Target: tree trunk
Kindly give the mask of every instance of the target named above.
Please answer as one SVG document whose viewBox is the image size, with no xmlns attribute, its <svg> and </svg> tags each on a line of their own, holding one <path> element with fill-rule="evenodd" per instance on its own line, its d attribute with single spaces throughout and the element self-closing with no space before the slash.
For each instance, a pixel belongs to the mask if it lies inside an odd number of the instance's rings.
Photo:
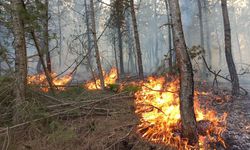
<svg viewBox="0 0 250 150">
<path fill-rule="evenodd" d="M 94 80 L 95 82 L 96 80 L 96 79 L 94 71 L 92 65 L 92 43 L 90 33 L 90 29 L 89 16 L 89 12 L 87 4 L 87 1 L 86 0 L 84 1 L 85 13 L 85 19 L 87 31 L 87 38 L 88 42 L 87 43 L 88 47 L 87 56 L 87 62 L 88 64 L 87 69 L 91 72 L 92 76 L 92 77 Z M 97 88 L 97 85 L 96 86 Z"/>
<path fill-rule="evenodd" d="M 101 63 L 99 51 L 98 47 L 97 38 L 96 32 L 95 17 L 94 7 L 93 0 L 90 0 L 91 15 L 90 13 L 90 15 L 92 23 L 92 28 L 93 40 L 95 49 L 97 68 L 98 68 L 99 76 L 102 90 L 103 88 L 104 90 L 105 85 L 104 80 L 104 76 L 102 71 L 103 71 Z"/>
<path fill-rule="evenodd" d="M 139 73 L 139 78 L 142 79 L 144 78 L 143 71 L 143 66 L 142 59 L 141 55 L 142 55 L 140 46 L 140 42 L 138 30 L 137 24 L 135 11 L 134 4 L 134 0 L 130 0 L 131 12 L 132 20 L 134 31 L 134 36 L 136 48 L 137 54 L 138 69 Z"/>
<path fill-rule="evenodd" d="M 125 17 L 126 29 L 128 37 L 128 51 L 129 49 L 128 54 L 129 52 L 128 56 L 129 54 L 128 58 L 129 56 L 128 61 L 128 71 L 131 71 L 131 73 L 135 71 L 133 70 L 137 68 L 136 67 L 134 61 L 135 58 L 133 56 L 134 53 L 133 52 L 134 47 L 133 46 L 133 39 L 131 31 L 130 18 L 129 11 L 131 11 L 131 9 L 130 8 L 126 8 L 130 10 L 126 10 L 125 13 Z"/>
<path fill-rule="evenodd" d="M 199 15 L 197 16 L 199 16 L 199 20 L 200 32 L 200 43 L 202 48 L 204 48 L 204 35 L 203 37 L 204 33 L 203 20 L 202 6 L 201 1 L 202 0 L 197 0 L 198 8 Z"/>
<path fill-rule="evenodd" d="M 211 45 L 209 44 L 211 44 L 210 35 L 210 28 L 208 14 L 208 0 L 204 0 L 204 13 L 205 17 L 204 18 L 206 30 L 206 41 L 207 51 L 206 51 L 208 58 L 208 62 L 210 68 L 212 65 L 211 59 L 212 59 L 211 49 Z"/>
<path fill-rule="evenodd" d="M 189 57 L 188 54 L 182 27 L 181 14 L 178 0 L 169 0 L 170 10 L 172 14 L 173 24 L 173 32 L 174 44 L 176 49 L 177 63 L 179 69 L 180 75 L 180 108 L 182 125 L 183 133 L 183 137 L 189 139 L 189 144 L 196 145 L 198 141 L 198 136 L 196 120 L 194 112 L 193 100 L 194 92 L 194 87 L 193 76 L 192 65 Z"/>
<path fill-rule="evenodd" d="M 119 58 L 120 64 L 119 62 L 120 66 L 120 76 L 121 78 L 125 76 L 124 68 L 123 57 L 123 47 L 122 36 L 121 27 L 121 23 L 119 19 L 119 17 L 115 19 L 117 19 L 117 26 L 118 40 L 119 55 L 120 60 Z"/>
<path fill-rule="evenodd" d="M 59 58 L 59 67 L 61 70 L 62 60 L 62 27 L 61 23 L 62 25 L 61 20 L 61 14 L 60 7 L 60 3 L 62 3 L 62 1 L 60 0 L 57 1 L 57 6 L 58 20 L 59 35 L 59 52 L 58 50 Z"/>
<path fill-rule="evenodd" d="M 45 64 L 45 62 L 43 58 L 42 52 L 40 51 L 42 51 L 38 43 L 39 43 L 38 40 L 38 39 L 35 34 L 34 30 L 30 32 L 32 33 L 31 34 L 35 44 L 35 46 L 37 50 L 39 58 L 45 74 L 46 78 L 47 81 L 51 91 L 54 96 L 55 94 L 55 92 L 52 78 L 50 73 L 48 69 Z"/>
<path fill-rule="evenodd" d="M 24 22 L 21 16 L 24 11 L 24 7 L 22 1 L 23 0 L 11 0 L 11 5 L 13 8 L 13 32 L 15 40 L 14 39 L 15 57 L 15 75 L 16 79 L 15 94 L 16 98 L 15 99 L 14 110 L 13 121 L 15 124 L 20 122 L 23 120 L 21 111 L 22 111 L 21 105 L 24 103 L 26 95 L 27 74 L 27 61 L 26 46 L 25 39 Z"/>
<path fill-rule="evenodd" d="M 45 7 L 44 14 L 45 12 L 44 19 L 44 36 L 43 34 L 44 38 L 43 36 L 44 43 L 44 47 L 46 59 L 47 68 L 49 73 L 51 73 L 52 72 L 51 61 L 49 47 L 49 27 L 48 29 L 49 23 L 49 13 L 48 15 L 49 7 L 48 9 L 49 4 L 48 0 L 45 0 Z"/>
<path fill-rule="evenodd" d="M 173 56 L 174 48 L 172 46 L 173 42 L 172 41 L 173 36 L 172 38 L 172 17 L 170 11 L 168 0 L 165 0 L 166 9 L 167 13 L 168 27 L 168 42 L 169 46 L 168 44 L 169 50 L 169 72 L 172 73 L 173 71 Z"/>
<path fill-rule="evenodd" d="M 227 4 L 227 0 L 221 0 L 222 13 L 223 17 L 224 28 L 225 48 L 225 54 L 228 67 L 232 83 L 232 94 L 236 96 L 239 95 L 240 90 L 239 87 L 239 81 L 235 65 L 232 54 L 231 46 L 232 48 L 231 41 L 231 33 L 229 17 L 228 13 Z"/>
</svg>

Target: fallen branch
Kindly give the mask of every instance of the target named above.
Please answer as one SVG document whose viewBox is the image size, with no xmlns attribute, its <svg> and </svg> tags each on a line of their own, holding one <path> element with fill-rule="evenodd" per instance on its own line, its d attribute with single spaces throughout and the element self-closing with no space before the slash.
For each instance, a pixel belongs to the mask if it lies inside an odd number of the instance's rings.
<svg viewBox="0 0 250 150">
<path fill-rule="evenodd" d="M 124 93 L 120 93 L 112 95 L 108 97 L 107 97 L 94 101 L 91 103 L 86 104 L 79 106 L 66 110 L 56 113 L 52 114 L 48 116 L 32 120 L 18 124 L 15 125 L 10 127 L 5 128 L 0 130 L 0 133 L 6 132 L 8 130 L 14 129 L 22 126 L 30 124 L 36 122 L 46 119 L 56 117 L 56 116 L 64 114 L 78 109 L 91 105 L 96 104 L 102 102 L 106 100 L 109 100 L 114 97 L 125 93 L 129 93 L 127 92 L 122 92 Z"/>
</svg>

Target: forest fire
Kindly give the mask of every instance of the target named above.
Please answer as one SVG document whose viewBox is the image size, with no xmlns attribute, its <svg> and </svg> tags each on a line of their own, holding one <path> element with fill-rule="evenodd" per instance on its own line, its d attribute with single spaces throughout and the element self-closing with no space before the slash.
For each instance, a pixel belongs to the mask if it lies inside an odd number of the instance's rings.
<svg viewBox="0 0 250 150">
<path fill-rule="evenodd" d="M 49 86 L 47 81 L 46 76 L 43 72 L 42 74 L 30 75 L 28 76 L 27 80 L 28 84 L 33 85 L 38 85 L 40 89 L 44 92 L 48 92 L 49 90 Z M 66 75 L 62 77 L 57 77 L 57 74 L 55 73 L 51 73 L 52 80 L 54 87 L 55 85 L 57 89 L 61 91 L 65 90 L 65 87 L 62 87 L 69 83 L 72 79 L 72 76 L 70 75 Z"/>
<path fill-rule="evenodd" d="M 116 68 L 112 68 L 108 74 L 106 74 L 103 70 L 104 78 L 105 87 L 110 84 L 114 84 L 116 81 L 118 77 L 117 70 Z M 86 84 L 85 83 L 85 87 L 89 90 L 94 90 L 101 89 L 101 86 L 100 79 L 95 80 L 97 81 L 91 81 Z"/>
<path fill-rule="evenodd" d="M 167 145 L 175 147 L 179 149 L 191 149 L 192 147 L 187 144 L 187 140 L 181 138 L 181 119 L 179 105 L 179 80 L 175 79 L 167 84 L 164 77 L 157 78 L 149 77 L 147 82 L 144 82 L 142 89 L 135 94 L 136 98 L 135 102 L 136 108 L 136 115 L 137 113 L 141 121 L 137 127 L 137 131 L 142 138 L 154 143 Z M 211 110 L 206 110 L 205 108 L 201 108 L 198 101 L 198 95 L 202 95 L 207 93 L 202 92 L 200 93 L 195 90 L 194 102 L 194 106 L 196 117 L 199 135 L 199 145 L 200 149 L 207 149 L 209 142 L 220 142 L 224 147 L 225 145 L 223 140 L 221 137 L 221 133 L 224 132 L 225 128 L 226 121 L 225 120 L 227 115 L 226 112 L 223 116 L 219 117 L 216 116 L 216 112 Z"/>
</svg>

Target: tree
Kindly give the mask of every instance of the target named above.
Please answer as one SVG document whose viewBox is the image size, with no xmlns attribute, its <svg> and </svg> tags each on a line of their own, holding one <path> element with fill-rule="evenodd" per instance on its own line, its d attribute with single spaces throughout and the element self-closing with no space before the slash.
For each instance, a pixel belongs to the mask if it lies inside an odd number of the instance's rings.
<svg viewBox="0 0 250 150">
<path fill-rule="evenodd" d="M 222 13 L 223 17 L 224 28 L 225 52 L 226 59 L 230 75 L 232 86 L 232 94 L 237 96 L 238 95 L 239 95 L 240 90 L 239 85 L 239 81 L 235 65 L 233 58 L 232 53 L 231 33 L 230 22 L 228 12 L 227 4 L 227 0 L 221 0 Z"/>
<path fill-rule="evenodd" d="M 103 90 L 105 86 L 104 81 L 104 76 L 102 71 L 102 67 L 100 57 L 98 46 L 96 31 L 95 22 L 95 16 L 94 7 L 93 0 L 90 0 L 90 7 L 91 11 L 90 15 L 92 24 L 92 28 L 93 40 L 94 44 L 96 61 L 99 74 L 100 81 L 101 85 L 101 87 Z"/>
<path fill-rule="evenodd" d="M 193 102 L 194 90 L 193 74 L 192 65 L 188 54 L 186 45 L 183 32 L 179 2 L 178 0 L 169 0 L 170 12 L 172 13 L 173 31 L 173 35 L 174 43 L 176 50 L 177 64 L 179 69 L 180 77 L 180 108 L 181 118 L 183 133 L 183 137 L 189 139 L 189 144 L 195 145 L 198 141 L 198 136 L 196 118 L 195 118 Z"/>
<path fill-rule="evenodd" d="M 20 122 L 23 119 L 20 117 L 21 113 L 20 114 L 21 109 L 20 107 L 24 102 L 26 97 L 27 71 L 27 63 L 26 44 L 25 40 L 24 21 L 22 15 L 25 11 L 24 6 L 22 0 L 11 0 L 11 4 L 13 12 L 12 16 L 13 20 L 13 32 L 15 40 L 14 39 L 15 59 L 15 75 L 16 79 L 15 94 L 16 98 L 15 99 L 14 113 L 13 118 L 13 122 L 16 123 Z"/>
<path fill-rule="evenodd" d="M 118 46 L 119 52 L 119 61 L 120 71 L 119 75 L 122 77 L 124 77 L 125 74 L 124 67 L 123 44 L 123 34 L 124 22 L 125 18 L 124 17 L 124 13 L 125 1 L 123 0 L 114 0 L 112 3 L 112 11 L 111 16 L 115 19 L 111 19 L 115 21 L 111 22 L 113 28 L 114 27 L 116 29 L 117 33 Z"/>
<path fill-rule="evenodd" d="M 136 48 L 137 54 L 138 69 L 139 73 L 139 78 L 143 79 L 144 75 L 143 74 L 143 66 L 142 59 L 141 55 L 142 55 L 140 46 L 140 42 L 138 29 L 137 24 L 135 11 L 134 4 L 134 0 L 130 0 L 131 12 L 132 20 L 134 31 L 134 36 Z"/>
</svg>

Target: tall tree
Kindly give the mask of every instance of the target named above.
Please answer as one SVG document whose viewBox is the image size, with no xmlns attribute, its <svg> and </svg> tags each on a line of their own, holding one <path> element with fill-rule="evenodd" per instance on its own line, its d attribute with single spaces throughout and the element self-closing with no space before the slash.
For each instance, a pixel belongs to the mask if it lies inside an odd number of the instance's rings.
<svg viewBox="0 0 250 150">
<path fill-rule="evenodd" d="M 169 71 L 172 72 L 173 70 L 173 54 L 174 48 L 172 48 L 172 42 L 173 44 L 172 39 L 172 17 L 170 11 L 168 0 L 165 0 L 166 10 L 167 14 L 168 26 L 168 40 L 169 46 L 168 44 L 169 48 Z"/>
<path fill-rule="evenodd" d="M 93 40 L 94 44 L 96 61 L 99 74 L 100 82 L 102 90 L 103 88 L 104 90 L 105 85 L 104 80 L 104 76 L 102 71 L 103 71 L 102 67 L 101 62 L 99 51 L 97 39 L 96 30 L 95 17 L 95 13 L 93 0 L 90 0 L 90 8 L 91 10 L 90 15 L 92 24 L 92 28 Z"/>
<path fill-rule="evenodd" d="M 52 67 L 50 54 L 49 45 L 49 1 L 47 0 L 45 0 L 44 8 L 43 13 L 43 25 L 44 29 L 43 34 L 44 47 L 46 59 L 47 68 L 50 74 L 52 71 Z"/>
<path fill-rule="evenodd" d="M 123 33 L 124 19 L 125 21 L 124 15 L 124 11 L 125 1 L 123 0 L 114 0 L 112 3 L 112 14 L 111 14 L 114 19 L 113 25 L 117 30 L 117 35 L 119 54 L 119 58 L 120 73 L 120 77 L 124 77 L 125 74 L 124 67 L 123 44 Z"/>
<path fill-rule="evenodd" d="M 174 44 L 176 49 L 177 63 L 179 69 L 180 75 L 180 108 L 181 118 L 183 133 L 183 137 L 189 139 L 189 144 L 195 145 L 198 141 L 198 136 L 196 118 L 195 118 L 193 101 L 194 91 L 193 73 L 192 66 L 187 50 L 187 49 L 183 32 L 179 2 L 179 0 L 169 0 L 170 12 L 172 13 L 173 29 L 173 34 Z"/>
<path fill-rule="evenodd" d="M 15 57 L 15 75 L 16 79 L 15 94 L 16 95 L 15 102 L 14 113 L 13 118 L 13 122 L 16 123 L 20 122 L 23 119 L 19 116 L 23 113 L 20 113 L 21 109 L 20 107 L 25 100 L 26 94 L 27 74 L 27 57 L 26 46 L 25 37 L 24 24 L 23 15 L 25 11 L 24 6 L 22 0 L 11 0 L 11 4 L 13 12 L 12 14 L 13 22 L 13 32 L 15 40 L 14 39 Z"/>
<path fill-rule="evenodd" d="M 139 78 L 143 79 L 144 75 L 143 74 L 143 66 L 142 59 L 141 55 L 142 55 L 140 46 L 140 42 L 138 28 L 136 18 L 134 3 L 134 0 L 130 0 L 131 12 L 132 20 L 134 31 L 134 36 L 136 48 L 137 54 L 137 61 L 139 74 Z"/>
<path fill-rule="evenodd" d="M 225 47 L 225 54 L 228 67 L 230 75 L 232 86 L 232 94 L 237 96 L 238 95 L 239 95 L 240 90 L 239 85 L 239 81 L 235 65 L 232 54 L 232 49 L 231 36 L 231 32 L 229 16 L 228 11 L 227 4 L 227 0 L 221 0 L 222 13 L 223 17 L 224 29 Z"/>
</svg>

